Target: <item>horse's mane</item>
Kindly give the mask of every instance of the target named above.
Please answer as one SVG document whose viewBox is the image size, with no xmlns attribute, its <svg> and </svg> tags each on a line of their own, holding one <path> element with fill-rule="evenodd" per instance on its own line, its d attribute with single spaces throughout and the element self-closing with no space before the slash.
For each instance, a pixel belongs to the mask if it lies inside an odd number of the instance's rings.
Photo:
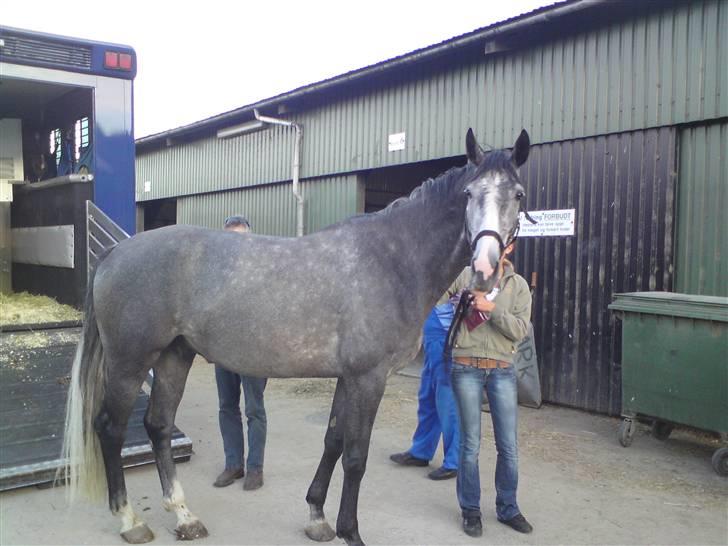
<svg viewBox="0 0 728 546">
<path fill-rule="evenodd" d="M 510 153 L 502 150 L 492 150 L 486 152 L 480 165 L 476 166 L 469 162 L 464 166 L 452 167 L 443 173 L 433 178 L 429 178 L 413 189 L 409 195 L 396 199 L 384 208 L 375 212 L 358 214 L 328 227 L 321 231 L 345 224 L 371 220 L 384 216 L 390 215 L 392 211 L 408 204 L 426 199 L 434 198 L 440 200 L 448 200 L 454 191 L 459 191 L 459 186 L 456 181 L 476 169 L 481 172 L 490 170 L 509 171 L 515 175 L 515 168 L 512 162 Z"/>
</svg>

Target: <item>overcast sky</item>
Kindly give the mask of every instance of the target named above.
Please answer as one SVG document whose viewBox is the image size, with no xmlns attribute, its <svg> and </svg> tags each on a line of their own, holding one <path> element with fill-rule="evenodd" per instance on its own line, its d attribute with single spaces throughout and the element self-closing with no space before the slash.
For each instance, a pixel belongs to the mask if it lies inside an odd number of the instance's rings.
<svg viewBox="0 0 728 546">
<path fill-rule="evenodd" d="M 59 1 L 35 0 L 17 1 L 7 0 L 3 5 L 0 22 L 5 25 L 71 36 L 132 45 L 138 54 L 138 73 L 135 83 L 135 137 L 141 137 L 186 124 L 427 46 L 555 2 L 542 0 L 449 0 L 445 1 L 369 0 L 355 2 L 320 0 L 198 1 L 125 0 L 116 2 L 71 0 Z"/>
</svg>

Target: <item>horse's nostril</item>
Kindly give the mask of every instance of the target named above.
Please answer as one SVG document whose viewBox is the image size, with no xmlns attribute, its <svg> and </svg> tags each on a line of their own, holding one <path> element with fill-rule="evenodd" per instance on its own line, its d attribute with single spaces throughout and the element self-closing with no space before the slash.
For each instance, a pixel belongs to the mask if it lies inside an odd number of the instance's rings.
<svg viewBox="0 0 728 546">
<path fill-rule="evenodd" d="M 488 257 L 492 266 L 494 270 L 497 269 L 498 263 L 500 259 L 500 255 L 499 248 L 492 244 L 488 250 Z"/>
</svg>

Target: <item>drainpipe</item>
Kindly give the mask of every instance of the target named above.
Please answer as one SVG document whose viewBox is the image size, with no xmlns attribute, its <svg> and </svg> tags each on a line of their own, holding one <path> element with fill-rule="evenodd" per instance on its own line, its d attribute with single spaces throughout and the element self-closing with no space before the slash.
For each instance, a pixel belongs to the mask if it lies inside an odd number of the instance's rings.
<svg viewBox="0 0 728 546">
<path fill-rule="evenodd" d="M 300 156 L 300 145 L 302 137 L 302 129 L 300 125 L 290 121 L 259 115 L 258 109 L 254 109 L 254 114 L 256 119 L 264 123 L 295 128 L 296 133 L 294 147 L 294 153 L 292 169 L 292 191 L 297 203 L 297 210 L 296 235 L 299 237 L 303 236 L 303 215 L 304 199 L 300 191 L 299 184 Z"/>
</svg>

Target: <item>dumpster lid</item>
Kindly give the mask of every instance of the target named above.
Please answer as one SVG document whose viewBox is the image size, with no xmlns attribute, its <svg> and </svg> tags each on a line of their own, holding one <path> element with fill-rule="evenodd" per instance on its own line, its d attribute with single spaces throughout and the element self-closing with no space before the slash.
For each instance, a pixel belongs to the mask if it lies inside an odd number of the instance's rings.
<svg viewBox="0 0 728 546">
<path fill-rule="evenodd" d="M 607 307 L 611 310 L 692 318 L 713 321 L 728 322 L 728 298 L 724 297 L 696 295 L 667 292 L 634 292 L 614 294 L 614 302 Z"/>
</svg>

